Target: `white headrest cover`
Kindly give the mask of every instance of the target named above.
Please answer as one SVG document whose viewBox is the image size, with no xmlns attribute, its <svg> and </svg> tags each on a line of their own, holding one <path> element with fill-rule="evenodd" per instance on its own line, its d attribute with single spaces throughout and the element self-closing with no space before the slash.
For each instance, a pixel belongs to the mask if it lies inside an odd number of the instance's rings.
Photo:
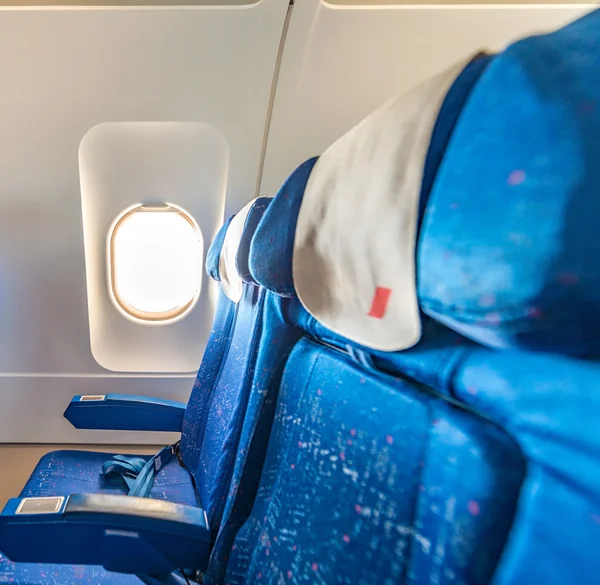
<svg viewBox="0 0 600 585">
<path fill-rule="evenodd" d="M 468 63 L 468 59 L 383 106 L 336 142 L 319 158 L 306 186 L 299 214 L 294 243 L 293 274 L 296 293 L 309 313 L 332 331 L 369 348 L 386 351 L 399 351 L 412 346 L 420 340 L 421 328 L 416 288 L 415 253 L 419 200 L 424 165 L 434 125 L 444 99 L 452 84 Z"/>
<path fill-rule="evenodd" d="M 254 199 L 238 212 L 232 220 L 227 230 L 224 240 L 219 259 L 219 272 L 221 280 L 221 285 L 226 296 L 236 303 L 240 301 L 243 289 L 243 282 L 236 268 L 236 259 L 247 216 L 249 212 L 256 200 Z"/>
</svg>

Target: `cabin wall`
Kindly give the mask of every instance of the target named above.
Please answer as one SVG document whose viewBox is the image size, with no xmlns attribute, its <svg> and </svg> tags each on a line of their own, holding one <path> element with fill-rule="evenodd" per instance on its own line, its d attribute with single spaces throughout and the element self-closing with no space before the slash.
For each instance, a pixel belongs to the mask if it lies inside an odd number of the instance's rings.
<svg viewBox="0 0 600 585">
<path fill-rule="evenodd" d="M 0 129 L 0 439 L 1 443 L 163 443 L 174 439 L 173 435 L 76 431 L 61 416 L 73 394 L 133 393 L 186 401 L 212 324 L 215 285 L 206 278 L 194 310 L 183 320 L 161 324 L 135 321 L 120 313 L 111 300 L 107 282 L 109 229 L 119 214 L 137 204 L 177 204 L 191 212 L 202 231 L 205 251 L 225 214 L 237 209 L 253 197 L 258 179 L 274 71 L 288 8 L 283 0 L 265 0 L 236 5 L 164 7 L 98 6 L 69 6 L 60 8 L 0 7 Z M 196 154 L 181 161 L 188 143 Z"/>
</svg>

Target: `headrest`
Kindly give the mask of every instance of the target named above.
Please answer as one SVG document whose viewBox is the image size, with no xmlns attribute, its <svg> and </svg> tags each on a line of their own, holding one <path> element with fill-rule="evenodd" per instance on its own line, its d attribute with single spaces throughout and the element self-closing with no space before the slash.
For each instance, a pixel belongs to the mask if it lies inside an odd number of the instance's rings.
<svg viewBox="0 0 600 585">
<path fill-rule="evenodd" d="M 272 199 L 267 197 L 260 197 L 255 200 L 248 213 L 239 246 L 236 258 L 236 269 L 243 282 L 250 284 L 257 284 L 250 273 L 249 264 L 249 258 L 251 242 L 257 227 L 265 211 L 269 205 Z"/>
<path fill-rule="evenodd" d="M 271 291 L 283 296 L 295 296 L 292 272 L 292 259 L 297 218 L 306 184 L 317 159 L 312 158 L 296 169 L 285 182 L 266 210 L 256 230 L 250 246 L 249 269 L 252 276 L 256 282 Z"/>
<path fill-rule="evenodd" d="M 498 347 L 524 347 L 585 357 L 600 356 L 600 232 L 598 225 L 600 211 L 600 12 L 596 11 L 557 32 L 520 41 L 494 58 L 475 86 L 457 124 L 434 185 L 422 228 L 418 257 L 419 299 L 424 312 L 479 342 Z"/>
<path fill-rule="evenodd" d="M 257 282 L 271 291 L 283 296 L 295 296 L 295 291 L 292 264 L 297 221 L 306 187 L 318 159 L 315 157 L 302 164 L 286 181 L 269 206 L 257 228 L 252 241 L 250 253 L 250 271 Z M 444 99 L 436 121 L 424 165 L 423 178 L 421 189 L 421 201 L 426 200 L 439 164 L 461 109 L 475 81 L 487 65 L 489 58 L 483 55 L 477 55 L 457 77 Z"/>
<path fill-rule="evenodd" d="M 219 262 L 224 239 L 230 224 L 234 216 L 232 214 L 225 222 L 219 230 L 213 240 L 208 250 L 205 266 L 205 269 L 208 275 L 214 280 L 219 281 L 221 280 L 219 272 Z"/>
<path fill-rule="evenodd" d="M 382 107 L 335 143 L 319 158 L 308 180 L 299 213 L 295 236 L 293 259 L 293 280 L 298 297 L 308 312 L 330 330 L 356 343 L 376 350 L 397 351 L 413 346 L 420 338 L 421 326 L 416 286 L 415 253 L 420 198 L 425 162 L 440 109 L 452 85 L 469 61 L 465 61 L 436 76 Z"/>
<path fill-rule="evenodd" d="M 247 219 L 257 201 L 256 199 L 251 201 L 238 212 L 231 220 L 227 229 L 224 239 L 219 260 L 219 272 L 221 280 L 221 285 L 226 296 L 236 303 L 241 299 L 243 288 L 243 281 L 237 270 L 237 260 L 241 242 Z"/>
</svg>

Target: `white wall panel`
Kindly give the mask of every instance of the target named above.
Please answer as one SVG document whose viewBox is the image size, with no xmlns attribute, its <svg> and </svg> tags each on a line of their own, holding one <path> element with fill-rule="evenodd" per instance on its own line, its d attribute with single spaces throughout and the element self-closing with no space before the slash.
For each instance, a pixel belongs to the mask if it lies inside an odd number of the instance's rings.
<svg viewBox="0 0 600 585">
<path fill-rule="evenodd" d="M 227 142 L 226 200 L 209 188 L 192 172 L 186 189 L 196 191 L 198 199 L 215 197 L 206 207 L 211 218 L 196 217 L 208 244 L 223 217 L 223 208 L 235 211 L 254 196 L 274 69 L 288 5 L 287 0 L 265 0 L 243 6 L 236 0 L 235 5 L 168 7 L 0 7 L 0 281 L 0 442 L 136 442 L 163 443 L 166 436 L 76 431 L 61 416 L 72 394 L 130 392 L 186 400 L 194 376 L 151 377 L 145 374 L 122 376 L 104 370 L 92 357 L 88 322 L 78 150 L 85 133 L 98 124 L 131 122 L 204 123 L 213 126 Z M 210 325 L 209 317 L 198 322 L 197 339 L 204 339 Z M 194 351 L 198 364 L 204 347 L 196 342 Z M 176 337 L 172 343 L 186 345 L 188 337 Z"/>
<path fill-rule="evenodd" d="M 479 49 L 499 50 L 509 42 L 529 34 L 552 30 L 591 10 L 593 5 L 393 5 L 389 1 L 382 5 L 371 2 L 363 6 L 356 0 L 348 4 L 342 0 L 334 5 L 320 0 L 299 0 L 294 8 L 285 45 L 275 99 L 260 190 L 262 195 L 273 195 L 289 173 L 307 158 L 319 154 L 329 145 L 381 104 Z"/>
</svg>

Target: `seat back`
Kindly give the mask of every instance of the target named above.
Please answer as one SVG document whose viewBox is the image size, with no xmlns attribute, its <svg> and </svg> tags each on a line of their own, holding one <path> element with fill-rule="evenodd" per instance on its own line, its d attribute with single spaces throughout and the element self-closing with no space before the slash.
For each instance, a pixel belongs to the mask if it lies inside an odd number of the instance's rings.
<svg viewBox="0 0 600 585">
<path fill-rule="evenodd" d="M 595 331 L 600 273 L 593 252 L 600 245 L 591 224 L 598 183 L 591 160 L 597 147 L 600 86 L 597 82 L 600 13 L 596 12 L 557 33 L 522 41 L 492 59 L 474 75 L 446 139 L 434 181 L 421 175 L 418 193 L 403 188 L 412 165 L 402 168 L 396 155 L 380 164 L 378 147 L 390 137 L 378 127 L 370 138 L 363 122 L 360 140 L 332 147 L 286 195 L 280 206 L 278 194 L 255 233 L 252 248 L 262 252 L 251 267 L 254 278 L 274 294 L 290 296 L 300 289 L 303 308 L 290 314 L 304 333 L 286 362 L 258 492 L 246 520 L 229 514 L 220 534 L 226 534 L 230 520 L 235 526 L 224 574 L 226 583 L 568 583 L 592 583 L 600 568 L 593 546 L 599 529 L 600 434 L 595 419 L 599 404 L 600 369 Z M 410 216 L 417 266 L 403 275 L 424 313 L 405 311 L 392 302 L 394 275 L 378 283 L 368 280 L 388 274 L 378 264 L 376 240 L 393 241 L 385 225 L 394 220 L 381 215 L 378 223 L 353 224 L 353 213 L 340 213 L 335 192 L 341 185 L 347 206 L 354 203 L 345 176 L 357 183 L 362 146 L 372 148 L 363 176 L 384 177 L 415 203 Z M 271 254 L 267 244 L 282 224 L 295 239 L 294 257 L 284 257 L 290 246 L 283 240 Z M 379 320 L 384 326 L 356 328 L 350 311 Z M 380 194 L 366 191 L 370 198 L 360 209 L 366 219 Z M 391 137 L 406 130 L 393 117 L 386 126 Z M 432 156 L 436 129 L 445 126 L 438 116 L 426 153 Z M 372 299 L 362 296 L 362 277 L 370 283 Z M 379 179 L 374 185 L 385 192 L 387 181 Z M 477 173 L 468 173 L 477 152 Z M 443 112 L 457 79 L 438 111 Z M 398 325 L 390 338 L 388 322 Z M 512 127 L 510 115 L 523 121 Z"/>
<path fill-rule="evenodd" d="M 231 474 L 232 462 L 237 449 L 241 425 L 245 412 L 254 367 L 255 345 L 260 336 L 261 320 L 264 293 L 252 282 L 242 280 L 237 268 L 238 263 L 245 265 L 252 234 L 270 199 L 260 198 L 251 202 L 236 215 L 228 220 L 216 237 L 207 258 L 207 272 L 220 283 L 217 305 L 210 339 L 187 406 L 183 423 L 180 452 L 183 462 L 193 476 L 200 506 L 206 510 L 211 528 L 218 528 Z"/>
<path fill-rule="evenodd" d="M 600 62 L 600 12 L 596 11 L 557 32 L 520 41 L 496 57 L 475 88 L 455 130 L 434 186 L 423 227 L 419 258 L 420 303 L 425 312 L 486 347 L 465 353 L 451 380 L 452 395 L 500 424 L 517 442 L 527 460 L 527 472 L 521 491 L 511 534 L 495 576 L 494 584 L 523 583 L 589 583 L 597 580 L 600 564 L 594 545 L 600 534 L 600 429 L 598 425 L 600 375 L 598 325 L 600 317 L 600 241 L 596 224 L 600 178 L 597 162 L 600 152 L 600 86 L 597 73 Z M 477 173 L 464 172 L 467 165 Z"/>
<path fill-rule="evenodd" d="M 220 532 L 218 533 L 207 572 L 204 578 L 204 583 L 223 583 L 227 563 L 237 531 L 250 514 L 260 479 L 270 434 L 282 373 L 291 351 L 304 333 L 302 324 L 308 316 L 295 296 L 291 282 L 291 265 L 283 261 L 276 270 L 269 270 L 270 259 L 274 256 L 284 259 L 292 253 L 294 225 L 281 222 L 261 222 L 258 228 L 263 232 L 262 245 L 255 246 L 254 237 L 251 245 L 248 270 L 256 282 L 260 281 L 265 293 L 262 334 L 257 351 L 255 373 L 227 499 Z M 301 202 L 295 194 L 306 182 L 316 161 L 311 159 L 298 168 L 287 180 L 270 204 L 297 211 Z"/>
<path fill-rule="evenodd" d="M 378 354 L 362 346 L 354 346 L 318 324 L 306 313 L 295 315 L 304 330 L 304 337 L 296 344 L 286 364 L 258 494 L 249 517 L 238 532 L 231 547 L 225 583 L 284 582 L 396 583 L 409 574 L 415 584 L 450 577 L 470 583 L 488 583 L 496 566 L 509 531 L 524 473 L 524 459 L 511 438 L 495 425 L 454 402 L 449 396 L 442 396 L 440 383 L 432 388 L 403 376 L 398 366 L 378 359 Z M 447 352 L 455 349 L 459 337 L 441 329 L 427 326 L 418 350 L 434 364 Z"/>
<path fill-rule="evenodd" d="M 273 522 L 266 510 L 267 502 L 286 501 L 281 513 L 294 524 L 298 519 L 283 512 L 300 506 L 310 514 L 322 514 L 325 509 L 337 509 L 336 493 L 348 483 L 348 499 L 356 497 L 351 509 L 362 508 L 360 495 L 366 484 L 357 481 L 359 470 L 350 474 L 346 461 L 347 450 L 355 466 L 364 448 L 362 441 L 373 442 L 372 430 L 380 436 L 388 462 L 381 462 L 402 475 L 394 479 L 394 488 L 387 491 L 387 500 L 394 502 L 397 488 L 407 493 L 420 474 L 428 429 L 439 418 L 449 418 L 449 424 L 459 427 L 473 425 L 469 416 L 443 404 L 439 405 L 417 388 L 403 396 L 385 386 L 389 373 L 372 368 L 364 369 L 364 346 L 348 354 L 346 341 L 318 323 L 293 297 L 286 301 L 295 308 L 287 313 L 306 337 L 296 346 L 286 366 L 276 418 L 259 495 L 251 516 L 233 543 L 232 533 L 236 533 L 250 511 L 251 489 L 235 500 L 236 515 L 227 518 L 215 550 L 222 546 L 231 554 L 226 581 L 243 582 L 252 574 L 250 557 L 255 553 L 256 531 L 261 531 L 262 522 Z M 292 261 L 297 219 L 305 190 L 315 167 L 314 158 L 298 169 L 271 203 L 254 236 L 249 263 L 255 279 L 265 287 L 273 299 L 295 296 Z M 309 448 L 310 457 L 316 456 L 313 469 L 310 461 L 296 462 L 297 447 L 308 448 L 310 441 L 296 438 L 296 426 L 302 419 L 300 413 L 311 410 L 316 402 L 322 402 L 324 388 L 328 388 L 327 396 L 337 405 L 341 402 L 357 406 L 345 396 L 356 385 L 356 399 L 362 397 L 363 405 L 357 412 L 358 419 L 371 413 L 370 405 L 388 401 L 387 412 L 394 416 L 394 401 L 400 401 L 395 410 L 407 412 L 399 418 L 408 421 L 422 418 L 413 454 L 409 454 L 397 433 L 404 435 L 402 425 L 390 423 L 387 432 L 381 435 L 382 427 L 373 415 L 362 422 L 339 409 L 324 409 L 306 432 L 317 435 L 327 446 L 314 452 Z M 457 118 L 457 112 L 465 101 L 473 84 L 489 62 L 487 57 L 480 57 L 467 64 L 450 86 L 432 130 L 431 148 L 426 151 L 425 178 L 435 172 Z M 516 449 L 514 471 L 504 475 L 505 483 L 500 480 L 503 496 L 488 505 L 491 511 L 512 509 L 522 473 L 522 462 Z M 411 539 L 411 517 L 414 502 L 406 504 L 396 523 L 399 527 L 399 540 L 389 541 L 390 551 L 406 546 Z M 498 525 L 499 538 L 489 546 L 489 555 L 479 555 L 479 571 L 488 575 L 498 558 L 508 526 Z M 332 548 L 330 540 L 316 541 L 311 526 L 306 526 L 305 542 L 296 541 L 294 553 L 301 547 L 310 558 Z M 281 493 L 273 486 L 280 481 L 280 472 L 291 473 L 290 480 L 297 483 L 307 469 L 309 480 L 293 489 L 280 483 Z M 340 511 L 335 514 L 346 527 L 342 541 L 348 540 L 357 516 L 344 515 Z M 340 557 L 340 564 L 347 566 L 347 576 L 356 575 L 356 565 L 362 562 L 352 547 L 347 554 L 357 558 L 354 564 Z M 330 497 L 323 496 L 323 507 L 317 501 L 313 510 L 307 496 L 322 489 L 328 492 Z M 242 486 L 254 485 L 251 478 L 257 465 L 253 465 L 238 480 Z M 499 452 L 511 452 L 515 447 L 501 432 Z M 213 568 L 224 562 L 213 553 L 208 578 L 217 573 Z M 492 438 L 483 437 L 481 450 L 491 451 L 486 442 L 494 443 L 495 428 L 491 428 Z M 425 199 L 433 181 L 423 180 L 422 198 Z M 463 498 L 479 496 L 475 481 L 471 491 L 467 490 Z M 444 343 L 456 344 L 457 336 L 452 334 L 443 339 Z M 484 460 L 482 475 L 488 474 L 492 464 Z M 331 482 L 330 489 L 322 484 L 326 477 L 339 480 Z M 429 336 L 436 340 L 441 328 L 437 327 Z M 284 532 L 291 529 L 282 521 L 279 528 Z M 399 558 L 397 568 L 401 572 L 405 567 Z M 303 489 L 308 490 L 300 497 L 296 497 Z M 471 462 L 464 460 L 463 464 L 468 468 Z M 373 510 L 373 506 L 365 504 L 366 509 Z M 334 384 L 329 389 L 328 377 Z M 228 535 L 229 546 L 223 544 Z M 371 566 L 372 576 L 378 572 Z M 275 249 L 272 245 L 273 241 L 279 242 Z M 428 350 L 438 346 L 429 344 Z M 268 436 L 268 428 L 261 435 Z M 262 568 L 253 572 L 262 574 Z"/>
</svg>

